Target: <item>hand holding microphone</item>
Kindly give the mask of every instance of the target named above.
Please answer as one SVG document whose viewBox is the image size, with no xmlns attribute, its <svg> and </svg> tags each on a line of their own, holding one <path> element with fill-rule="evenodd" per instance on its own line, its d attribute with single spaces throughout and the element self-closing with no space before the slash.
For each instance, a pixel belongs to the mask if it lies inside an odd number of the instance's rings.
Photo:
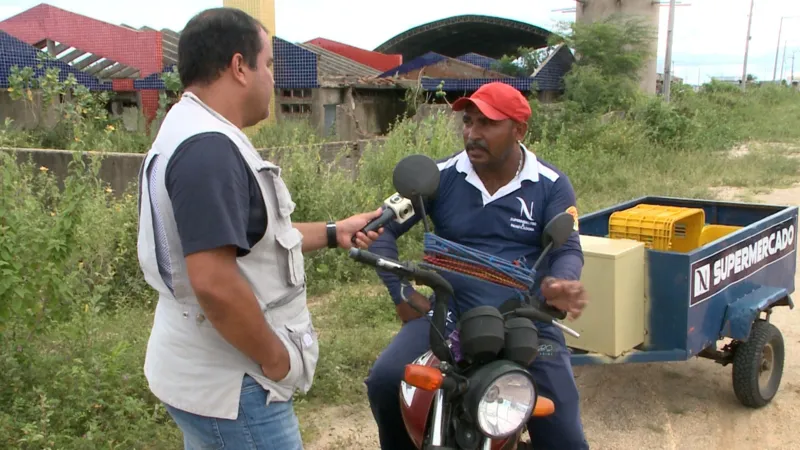
<svg viewBox="0 0 800 450">
<path fill-rule="evenodd" d="M 372 231 L 376 231 L 388 223 L 393 220 L 398 223 L 401 224 L 413 217 L 415 213 L 412 201 L 396 193 L 386 199 L 381 207 L 382 211 L 381 215 L 367 224 L 361 231 L 365 233 Z M 355 243 L 355 235 L 352 242 Z"/>
</svg>

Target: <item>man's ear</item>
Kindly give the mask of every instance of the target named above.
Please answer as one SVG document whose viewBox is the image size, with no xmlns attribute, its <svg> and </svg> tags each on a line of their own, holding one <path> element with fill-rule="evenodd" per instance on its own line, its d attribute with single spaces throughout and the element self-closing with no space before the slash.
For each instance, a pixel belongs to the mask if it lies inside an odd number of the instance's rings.
<svg viewBox="0 0 800 450">
<path fill-rule="evenodd" d="M 243 85 L 247 85 L 247 80 L 245 74 L 246 69 L 247 71 L 246 62 L 242 54 L 236 52 L 231 59 L 230 68 L 233 78 L 238 82 Z"/>
<path fill-rule="evenodd" d="M 528 127 L 527 121 L 522 123 L 514 123 L 514 136 L 516 140 L 521 141 L 523 140 L 527 133 Z"/>
</svg>

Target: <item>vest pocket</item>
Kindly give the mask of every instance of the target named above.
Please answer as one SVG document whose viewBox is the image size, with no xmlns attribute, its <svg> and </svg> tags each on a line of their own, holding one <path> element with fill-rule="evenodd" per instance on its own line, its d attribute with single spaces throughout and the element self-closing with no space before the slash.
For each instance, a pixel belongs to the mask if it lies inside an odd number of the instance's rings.
<svg viewBox="0 0 800 450">
<path fill-rule="evenodd" d="M 276 240 L 281 247 L 286 251 L 286 264 L 288 275 L 287 282 L 292 286 L 297 286 L 305 282 L 304 265 L 304 257 L 302 251 L 302 234 L 295 228 L 292 227 L 288 230 L 276 233 Z"/>
<path fill-rule="evenodd" d="M 296 388 L 305 393 L 309 390 L 312 384 L 319 355 L 319 346 L 317 336 L 309 316 L 308 315 L 306 320 L 298 324 L 284 325 L 288 331 L 289 338 L 300 354 L 302 362 L 302 377 L 296 381 Z"/>
<path fill-rule="evenodd" d="M 280 176 L 273 174 L 273 179 L 278 208 L 281 216 L 288 219 L 295 209 L 296 205 L 293 201 L 287 186 Z"/>
</svg>

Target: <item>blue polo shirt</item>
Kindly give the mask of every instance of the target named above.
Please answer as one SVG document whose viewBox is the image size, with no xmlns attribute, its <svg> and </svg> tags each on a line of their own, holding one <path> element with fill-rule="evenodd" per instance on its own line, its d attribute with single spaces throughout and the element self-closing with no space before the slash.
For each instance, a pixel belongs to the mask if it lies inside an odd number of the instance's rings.
<svg viewBox="0 0 800 450">
<path fill-rule="evenodd" d="M 576 206 L 575 194 L 568 177 L 553 166 L 540 160 L 523 146 L 526 161 L 518 176 L 491 196 L 475 172 L 465 150 L 437 163 L 440 170 L 440 182 L 437 197 L 426 204 L 426 210 L 438 236 L 511 261 L 519 261 L 531 268 L 541 252 L 542 230 L 548 221 L 558 214 Z M 457 314 L 480 305 L 498 306 L 516 294 L 513 289 L 443 271 L 441 275 L 453 285 L 455 297 L 450 309 Z M 563 279 L 579 280 L 583 264 L 583 258 L 578 232 L 574 231 L 565 245 L 550 252 L 550 256 L 543 261 L 537 274 L 537 286 L 543 276 L 548 275 Z M 392 222 L 383 228 L 385 233 L 370 246 L 370 251 L 385 257 L 398 258 L 396 239 L 420 221 L 421 217 L 416 215 L 402 225 Z M 402 303 L 401 288 L 407 296 L 413 288 L 408 285 L 402 286 L 398 276 L 379 270 L 378 274 L 386 285 L 395 304 Z"/>
</svg>

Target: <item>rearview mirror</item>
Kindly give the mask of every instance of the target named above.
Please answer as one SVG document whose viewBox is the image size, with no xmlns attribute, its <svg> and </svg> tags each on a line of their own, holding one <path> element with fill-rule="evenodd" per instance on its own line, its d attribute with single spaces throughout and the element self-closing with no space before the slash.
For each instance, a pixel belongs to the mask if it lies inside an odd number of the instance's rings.
<svg viewBox="0 0 800 450">
<path fill-rule="evenodd" d="M 542 241 L 543 247 L 547 247 L 551 242 L 554 249 L 559 247 L 566 243 L 574 229 L 574 222 L 576 219 L 570 214 L 566 212 L 562 212 L 557 215 L 546 224 L 543 231 Z"/>
<path fill-rule="evenodd" d="M 406 157 L 397 163 L 394 169 L 393 176 L 393 184 L 398 194 L 408 199 L 413 199 L 420 196 L 427 199 L 435 195 L 438 189 L 440 178 L 440 172 L 438 166 L 432 159 L 427 156 L 419 154 L 415 154 Z"/>
</svg>

